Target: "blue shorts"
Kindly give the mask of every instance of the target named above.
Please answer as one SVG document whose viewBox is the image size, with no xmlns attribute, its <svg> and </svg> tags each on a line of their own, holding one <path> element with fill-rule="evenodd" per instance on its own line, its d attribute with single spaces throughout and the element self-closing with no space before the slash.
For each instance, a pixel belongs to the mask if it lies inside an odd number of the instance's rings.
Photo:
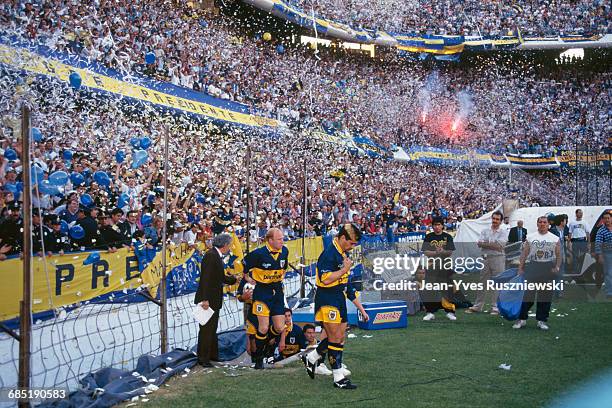
<svg viewBox="0 0 612 408">
<path fill-rule="evenodd" d="M 282 282 L 270 284 L 265 284 L 258 282 L 255 286 L 252 297 L 253 303 L 252 313 L 257 316 L 271 316 L 284 315 L 285 305 L 285 301 Z"/>
<path fill-rule="evenodd" d="M 343 292 L 335 291 L 331 291 L 321 288 L 317 288 L 315 299 L 315 321 L 325 323 L 336 323 L 338 324 L 348 322 L 348 317 L 346 305 L 346 298 Z"/>
</svg>

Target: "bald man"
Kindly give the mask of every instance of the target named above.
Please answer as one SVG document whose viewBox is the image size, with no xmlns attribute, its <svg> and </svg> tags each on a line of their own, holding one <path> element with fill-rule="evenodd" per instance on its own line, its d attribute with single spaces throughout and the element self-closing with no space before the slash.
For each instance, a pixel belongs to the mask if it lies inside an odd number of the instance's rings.
<svg viewBox="0 0 612 408">
<path fill-rule="evenodd" d="M 266 244 L 249 253 L 244 259 L 245 270 L 256 283 L 252 296 L 252 313 L 257 316 L 258 326 L 255 338 L 255 351 L 253 355 L 255 362 L 255 369 L 263 369 L 264 348 L 269 339 L 279 336 L 285 326 L 284 320 L 285 302 L 283 287 L 283 281 L 288 265 L 288 249 L 283 245 L 284 237 L 283 232 L 277 228 L 270 228 L 265 237 Z"/>
</svg>

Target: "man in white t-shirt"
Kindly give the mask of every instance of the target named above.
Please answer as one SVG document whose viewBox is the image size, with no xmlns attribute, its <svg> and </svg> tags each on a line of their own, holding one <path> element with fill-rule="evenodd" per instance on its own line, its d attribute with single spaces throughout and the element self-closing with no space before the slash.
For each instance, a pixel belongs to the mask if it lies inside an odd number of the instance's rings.
<svg viewBox="0 0 612 408">
<path fill-rule="evenodd" d="M 488 280 L 504 271 L 505 265 L 505 248 L 508 238 L 508 230 L 501 228 L 503 214 L 499 211 L 492 213 L 491 222 L 491 227 L 483 230 L 477 243 L 478 247 L 482 250 L 484 261 L 484 266 L 480 273 L 480 282 L 486 289 Z M 477 313 L 482 311 L 486 301 L 490 296 L 492 308 L 491 315 L 498 315 L 497 302 L 498 293 L 494 291 L 480 290 L 477 294 L 475 304 L 471 307 L 465 310 L 466 313 Z"/>
<path fill-rule="evenodd" d="M 580 208 L 575 211 L 576 218 L 568 224 L 571 243 L 572 259 L 572 274 L 576 275 L 580 275 L 584 257 L 588 249 L 589 242 L 590 226 L 583 218 L 583 212 Z"/>
<path fill-rule="evenodd" d="M 518 270 L 518 275 L 524 275 L 526 282 L 539 283 L 552 283 L 559 272 L 562 258 L 559 237 L 549 231 L 549 224 L 547 216 L 540 216 L 537 220 L 537 231 L 528 234 L 521 253 Z M 537 327 L 542 330 L 548 330 L 547 320 L 549 316 L 553 291 L 545 289 L 539 290 L 525 290 L 519 318 L 512 328 L 517 329 L 524 327 L 528 318 L 528 313 L 537 295 L 537 307 L 536 311 Z"/>
</svg>

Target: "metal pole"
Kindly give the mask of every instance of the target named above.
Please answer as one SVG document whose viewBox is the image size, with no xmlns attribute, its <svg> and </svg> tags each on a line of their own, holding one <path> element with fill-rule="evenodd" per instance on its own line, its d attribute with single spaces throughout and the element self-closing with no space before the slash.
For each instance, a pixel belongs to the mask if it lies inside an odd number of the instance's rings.
<svg viewBox="0 0 612 408">
<path fill-rule="evenodd" d="M 609 149 L 606 155 L 606 159 L 608 163 L 609 187 L 609 203 L 612 203 L 612 155 L 612 153 Z"/>
<path fill-rule="evenodd" d="M 588 143 L 586 145 L 586 184 L 586 205 L 590 205 L 590 199 L 589 195 L 590 195 L 589 189 L 590 187 L 590 179 L 589 181 L 590 173 L 590 162 L 589 158 L 590 154 L 590 151 Z"/>
<path fill-rule="evenodd" d="M 33 279 L 31 265 L 32 246 L 31 241 L 31 190 L 30 157 L 30 109 L 24 103 L 21 110 L 22 121 L 21 126 L 22 150 L 23 201 L 23 289 L 22 300 L 20 304 L 20 331 L 19 354 L 19 364 L 18 387 L 22 389 L 30 388 L 31 341 L 32 321 L 31 323 L 32 303 L 32 281 Z M 30 407 L 29 400 L 19 400 L 18 407 Z"/>
<path fill-rule="evenodd" d="M 578 183 L 579 183 L 578 172 L 579 167 L 578 166 L 578 143 L 577 136 L 574 140 L 575 144 L 575 205 L 577 206 L 579 205 L 578 200 L 578 192 L 579 188 Z"/>
<path fill-rule="evenodd" d="M 594 170 L 595 176 L 596 190 L 596 205 L 599 206 L 599 162 L 598 153 L 596 150 L 595 155 L 595 166 Z"/>
<path fill-rule="evenodd" d="M 167 215 L 168 207 L 168 179 L 169 135 L 169 129 L 167 125 L 164 130 L 164 171 L 163 182 L 164 188 L 163 211 L 163 218 L 164 220 L 162 236 L 162 276 L 159 288 L 160 292 L 160 303 L 161 353 L 167 353 L 168 339 L 167 303 L 166 288 L 167 262 L 167 223 L 168 219 Z"/>
<path fill-rule="evenodd" d="M 438 208 L 437 207 L 436 198 L 436 194 L 435 187 L 432 183 L 432 188 L 433 204 L 434 209 Z"/>
<path fill-rule="evenodd" d="M 246 224 L 247 228 L 246 239 L 246 249 L 247 255 L 250 251 L 250 232 L 251 228 L 250 223 L 250 187 L 251 165 L 251 151 L 250 146 L 247 146 L 246 155 L 247 178 L 246 183 L 246 195 L 247 199 L 246 206 Z"/>
<path fill-rule="evenodd" d="M 302 214 L 303 224 L 302 228 L 303 232 L 302 234 L 301 251 L 302 253 L 301 260 L 302 268 L 301 266 L 300 289 L 300 297 L 305 299 L 305 269 L 306 265 L 305 248 L 306 222 L 307 224 L 307 163 L 306 154 L 304 154 L 303 161 L 303 203 Z M 308 148 L 308 144 L 306 144 L 306 148 Z"/>
</svg>

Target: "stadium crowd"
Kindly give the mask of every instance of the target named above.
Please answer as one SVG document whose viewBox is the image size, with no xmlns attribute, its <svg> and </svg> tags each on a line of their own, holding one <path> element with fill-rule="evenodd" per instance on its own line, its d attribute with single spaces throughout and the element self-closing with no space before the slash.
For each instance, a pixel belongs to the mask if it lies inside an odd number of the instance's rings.
<svg viewBox="0 0 612 408">
<path fill-rule="evenodd" d="M 401 33 L 410 32 L 457 35 L 479 35 L 483 34 L 504 35 L 519 28 L 523 34 L 538 36 L 579 33 L 606 33 L 610 31 L 610 5 L 603 1 L 564 1 L 496 2 L 474 0 L 464 1 L 441 1 L 429 2 L 421 0 L 408 1 L 396 0 L 349 0 L 329 1 L 307 0 L 289 0 L 288 3 L 297 6 L 310 13 L 347 24 L 351 26 Z"/>
<path fill-rule="evenodd" d="M 480 66 L 467 68 L 450 64 L 439 67 L 433 82 L 431 68 L 417 64 L 409 64 L 395 53 L 381 54 L 381 59 L 320 50 L 315 54 L 307 47 L 283 47 L 279 53 L 274 41 L 268 42 L 257 36 L 247 36 L 241 22 L 226 15 L 214 16 L 187 6 L 179 7 L 170 2 L 155 0 L 130 5 L 122 0 L 110 0 L 76 7 L 62 7 L 63 2 L 21 6 L 19 2 L 5 3 L 1 9 L 0 22 L 3 32 L 37 40 L 55 50 L 77 54 L 91 61 L 98 61 L 127 75 L 136 72 L 225 99 L 256 107 L 264 115 L 277 118 L 293 126 L 321 127 L 328 130 L 345 130 L 369 137 L 384 146 L 397 145 L 457 146 L 523 153 L 551 153 L 558 148 L 571 148 L 588 140 L 592 148 L 607 146 L 611 127 L 607 111 L 610 104 L 610 73 L 581 70 L 579 66 L 541 67 L 536 64 L 520 65 L 485 59 Z M 458 96 L 463 93 L 471 96 L 471 107 L 462 107 Z M 147 64 L 144 57 L 149 52 L 156 54 L 155 63 Z"/>
<path fill-rule="evenodd" d="M 162 116 L 152 113 L 136 118 L 125 113 L 125 108 L 103 100 L 89 100 L 77 108 L 35 106 L 33 122 L 43 136 L 32 148 L 34 166 L 42 168 L 44 181 L 57 171 L 64 171 L 71 176 L 66 185 L 56 192 L 43 185 L 33 190 L 33 205 L 46 215 L 37 220 L 53 231 L 55 241 L 44 241 L 50 252 L 97 248 L 113 249 L 134 245 L 136 231 L 142 231 L 149 246 L 159 245 L 163 220 L 161 216 L 163 192 L 163 134 L 167 125 L 171 134 L 169 162 L 170 237 L 175 243 L 205 241 L 229 225 L 241 238 L 246 238 L 246 177 L 244 166 L 247 144 L 252 148 L 251 208 L 251 241 L 259 241 L 271 226 L 280 225 L 288 239 L 303 235 L 303 159 L 307 160 L 308 207 L 306 237 L 335 231 L 345 221 L 355 221 L 369 234 L 379 234 L 391 227 L 398 232 L 425 231 L 436 212 L 447 215 L 449 228 L 453 228 L 458 218 L 475 217 L 495 207 L 509 191 L 505 181 L 505 170 L 455 169 L 418 164 L 404 163 L 350 154 L 344 147 L 291 134 L 270 138 L 244 135 L 236 131 L 225 132 L 192 123 L 184 117 Z M 0 244 L 7 246 L 6 255 L 16 254 L 20 251 L 22 213 L 18 199 L 23 172 L 18 158 L 11 160 L 5 156 L 0 167 L 0 180 L 3 185 Z M 20 154 L 18 113 L 12 99 L 2 95 L 3 148 Z M 117 163 L 117 151 L 131 152 L 133 139 L 144 135 L 153 139 L 146 163 L 134 168 L 134 153 L 128 153 L 124 163 Z M 525 206 L 539 201 L 532 196 L 528 187 L 516 192 Z M 18 97 L 39 92 L 34 81 L 26 90 L 11 89 Z M 71 239 L 70 226 L 79 225 L 84 229 L 84 238 Z M 99 170 L 110 176 L 108 186 L 98 183 L 95 175 Z M 77 172 L 84 178 L 73 178 Z"/>
<path fill-rule="evenodd" d="M 451 66 L 440 68 L 434 86 L 430 86 L 432 72 L 421 66 L 410 66 L 395 58 L 380 60 L 289 47 L 281 53 L 263 39 L 245 37 L 227 15 L 213 17 L 157 0 L 132 4 L 119 0 L 73 5 L 59 1 L 40 4 L 7 2 L 0 7 L 0 22 L 3 32 L 40 41 L 55 50 L 75 53 L 126 73 L 137 72 L 223 98 L 256 106 L 261 112 L 288 122 L 290 130 L 271 139 L 197 125 L 184 116 L 162 116 L 149 107 L 130 109 L 118 101 L 87 98 L 62 86 L 49 86 L 31 78 L 23 85 L 5 71 L 2 76 L 2 148 L 20 154 L 17 100 L 27 93 L 35 104 L 34 124 L 43 136 L 33 147 L 33 159 L 47 177 L 57 171 L 82 174 L 84 181 L 69 181 L 56 195 L 36 188 L 33 205 L 44 213 L 37 222 L 45 223 L 55 238 L 47 243 L 51 251 L 132 246 L 137 238 L 152 246 L 160 244 L 163 157 L 161 141 L 166 124 L 172 135 L 170 154 L 171 239 L 177 242 L 204 241 L 230 223 L 239 236 L 246 237 L 246 183 L 243 165 L 247 143 L 254 150 L 251 211 L 254 224 L 251 240 L 259 240 L 272 225 L 281 225 L 287 238 L 332 232 L 343 222 L 355 221 L 368 233 L 382 233 L 390 226 L 401 232 L 425 230 L 437 211 L 447 216 L 449 229 L 462 217 L 475 217 L 493 208 L 509 191 L 504 170 L 437 167 L 353 156 L 341 147 L 305 138 L 299 129 L 321 127 L 329 131 L 345 129 L 371 137 L 384 146 L 418 144 L 447 147 L 450 141 L 464 148 L 497 148 L 536 153 L 590 139 L 592 145 L 606 144 L 611 122 L 606 112 L 610 104 L 610 74 L 559 69 L 541 73 L 531 65 L 522 70 L 493 71 L 484 63 L 482 69 L 466 70 Z M 0 174 L 3 188 L 1 242 L 2 256 L 20 253 L 21 214 L 19 204 L 20 160 L 3 158 Z M 532 182 L 512 187 L 524 206 L 542 202 L 542 196 L 533 193 L 533 180 L 552 196 L 564 198 L 569 194 L 555 184 L 556 176 L 543 173 L 531 176 Z M 132 168 L 133 156 L 117 164 L 115 153 L 132 151 L 131 139 L 145 135 L 153 139 L 146 164 Z M 449 130 L 454 117 L 445 112 L 462 110 L 455 97 L 466 89 L 473 96 L 473 109 L 466 113 L 458 137 Z M 306 232 L 303 225 L 303 158 L 307 159 L 309 197 Z M 104 171 L 111 181 L 107 187 L 93 180 L 96 171 Z M 70 238 L 70 226 L 83 225 L 84 238 Z M 155 64 L 145 64 L 143 55 L 151 50 L 157 54 Z"/>
</svg>

